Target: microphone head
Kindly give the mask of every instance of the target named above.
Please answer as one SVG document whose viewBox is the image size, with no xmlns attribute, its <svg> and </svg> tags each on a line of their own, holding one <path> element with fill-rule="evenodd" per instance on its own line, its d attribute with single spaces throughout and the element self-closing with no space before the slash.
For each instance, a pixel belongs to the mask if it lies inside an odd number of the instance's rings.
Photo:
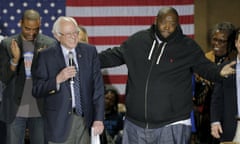
<svg viewBox="0 0 240 144">
<path fill-rule="evenodd" d="M 73 53 L 70 51 L 68 54 L 69 59 L 73 59 Z"/>
<path fill-rule="evenodd" d="M 69 61 L 69 66 L 73 66 L 73 53 L 70 51 L 68 55 Z"/>
<path fill-rule="evenodd" d="M 74 53 L 70 51 L 68 54 L 69 62 L 69 66 L 74 66 L 73 54 Z M 70 83 L 72 83 L 73 85 L 74 81 L 73 78 L 74 77 L 70 78 Z"/>
</svg>

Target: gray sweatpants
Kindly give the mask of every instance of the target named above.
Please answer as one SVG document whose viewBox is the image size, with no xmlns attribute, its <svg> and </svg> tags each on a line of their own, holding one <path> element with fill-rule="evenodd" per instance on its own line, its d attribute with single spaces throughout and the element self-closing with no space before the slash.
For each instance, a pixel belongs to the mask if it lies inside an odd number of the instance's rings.
<svg viewBox="0 0 240 144">
<path fill-rule="evenodd" d="M 180 124 L 172 125 L 167 126 L 155 129 L 150 129 L 142 128 L 134 124 L 126 119 L 124 124 L 123 139 L 122 144 L 188 144 L 190 143 L 191 131 L 191 126 L 187 125 Z"/>
</svg>

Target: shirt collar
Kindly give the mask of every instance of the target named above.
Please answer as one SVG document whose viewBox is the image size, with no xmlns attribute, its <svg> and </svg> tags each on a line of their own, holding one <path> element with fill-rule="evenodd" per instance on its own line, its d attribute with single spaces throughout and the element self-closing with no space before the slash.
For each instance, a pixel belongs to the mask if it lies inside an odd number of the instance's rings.
<svg viewBox="0 0 240 144">
<path fill-rule="evenodd" d="M 62 45 L 61 44 L 61 48 L 64 55 L 69 55 L 67 54 L 71 51 L 75 57 L 75 48 L 70 50 L 65 47 Z"/>
<path fill-rule="evenodd" d="M 238 56 L 237 59 L 237 64 L 240 64 L 240 60 Z"/>
</svg>

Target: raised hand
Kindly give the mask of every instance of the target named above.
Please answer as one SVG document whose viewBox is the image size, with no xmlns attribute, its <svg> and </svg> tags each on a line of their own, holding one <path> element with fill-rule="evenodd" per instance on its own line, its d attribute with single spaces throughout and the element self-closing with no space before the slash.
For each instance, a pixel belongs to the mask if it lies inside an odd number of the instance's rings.
<svg viewBox="0 0 240 144">
<path fill-rule="evenodd" d="M 16 64 L 17 64 L 20 58 L 20 49 L 15 39 L 12 39 L 11 44 L 11 51 L 13 58 L 12 56 L 12 61 Z"/>
</svg>

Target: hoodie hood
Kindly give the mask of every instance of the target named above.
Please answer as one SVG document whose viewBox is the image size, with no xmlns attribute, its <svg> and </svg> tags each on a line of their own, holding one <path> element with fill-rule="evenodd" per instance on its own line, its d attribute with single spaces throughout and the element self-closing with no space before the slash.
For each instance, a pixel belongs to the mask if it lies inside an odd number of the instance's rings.
<svg viewBox="0 0 240 144">
<path fill-rule="evenodd" d="M 169 42 L 176 40 L 181 37 L 183 36 L 182 30 L 180 26 L 178 24 L 175 30 L 169 37 L 165 38 L 161 35 L 155 24 L 153 24 L 150 29 L 150 31 L 152 31 L 153 36 L 155 40 L 154 40 L 152 44 L 151 49 L 148 56 L 148 60 L 151 60 L 152 58 L 153 52 L 155 48 L 160 48 L 160 51 L 156 61 L 156 64 L 159 64 L 160 61 L 162 56 L 165 49 L 165 48 Z"/>
</svg>

